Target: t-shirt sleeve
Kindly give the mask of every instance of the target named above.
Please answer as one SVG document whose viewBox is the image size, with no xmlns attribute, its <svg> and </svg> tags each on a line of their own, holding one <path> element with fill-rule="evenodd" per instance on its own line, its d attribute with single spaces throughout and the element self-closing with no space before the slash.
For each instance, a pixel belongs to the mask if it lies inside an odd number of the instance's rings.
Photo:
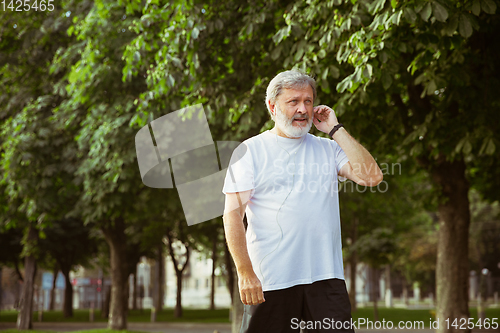
<svg viewBox="0 0 500 333">
<path fill-rule="evenodd" d="M 253 160 L 250 152 L 246 145 L 243 143 L 235 149 L 228 167 L 222 191 L 224 194 L 231 193 L 240 192 L 255 189 Z"/>
<path fill-rule="evenodd" d="M 345 153 L 341 147 L 335 141 L 335 159 L 337 171 L 337 175 L 338 174 L 343 166 L 349 161 L 346 154 Z M 339 176 L 339 180 L 344 182 L 347 178 Z"/>
</svg>

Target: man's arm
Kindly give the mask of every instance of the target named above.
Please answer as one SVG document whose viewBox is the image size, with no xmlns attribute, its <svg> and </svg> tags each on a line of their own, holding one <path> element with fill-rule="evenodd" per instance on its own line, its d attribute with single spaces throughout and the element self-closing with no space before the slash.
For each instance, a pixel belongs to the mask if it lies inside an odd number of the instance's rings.
<svg viewBox="0 0 500 333">
<path fill-rule="evenodd" d="M 333 138 L 343 150 L 350 161 L 344 165 L 339 172 L 339 175 L 347 178 L 363 186 L 377 186 L 383 179 L 383 174 L 376 162 L 369 152 L 350 135 L 344 128 L 340 128 L 334 133 Z M 327 106 L 322 105 L 314 108 L 314 116 L 313 121 L 317 129 L 328 134 L 338 123 L 335 113 L 332 109 Z"/>
<path fill-rule="evenodd" d="M 243 217 L 245 213 L 246 206 L 250 196 L 251 190 L 242 192 L 226 194 L 225 211 L 223 217 L 225 233 L 229 249 L 235 263 L 238 277 L 238 283 L 241 300 L 243 304 L 254 305 L 261 303 L 265 301 L 261 283 L 254 271 L 248 253 L 245 235 L 245 231 L 243 221 Z"/>
</svg>

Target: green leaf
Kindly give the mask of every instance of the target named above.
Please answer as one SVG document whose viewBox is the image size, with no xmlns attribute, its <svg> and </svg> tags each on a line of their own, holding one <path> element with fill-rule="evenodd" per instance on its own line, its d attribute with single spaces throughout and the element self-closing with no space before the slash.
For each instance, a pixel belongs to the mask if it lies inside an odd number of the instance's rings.
<svg viewBox="0 0 500 333">
<path fill-rule="evenodd" d="M 383 62 L 381 63 L 386 63 L 388 59 L 388 55 L 387 52 L 383 51 L 382 50 L 379 54 L 380 60 Z"/>
<path fill-rule="evenodd" d="M 464 153 L 469 155 L 472 150 L 472 146 L 469 140 L 467 140 L 464 145 L 463 150 Z"/>
<path fill-rule="evenodd" d="M 352 24 L 353 26 L 357 26 L 361 24 L 361 20 L 359 16 L 356 15 L 351 18 Z"/>
<path fill-rule="evenodd" d="M 246 34 L 249 35 L 252 33 L 253 29 L 253 24 L 251 23 L 249 23 L 246 30 Z"/>
<path fill-rule="evenodd" d="M 330 68 L 326 67 L 321 75 L 321 78 L 324 80 L 326 80 L 328 75 L 329 69 Z"/>
<path fill-rule="evenodd" d="M 492 138 L 490 138 L 486 148 L 486 154 L 491 155 L 493 155 L 495 151 L 495 147 L 496 148 Z"/>
<path fill-rule="evenodd" d="M 384 7 L 384 5 L 386 0 L 376 0 L 370 5 L 369 10 L 371 14 L 375 14 Z"/>
<path fill-rule="evenodd" d="M 430 2 L 426 4 L 420 13 L 421 18 L 426 22 L 427 22 L 430 17 L 432 13 L 432 7 L 430 3 Z"/>
<path fill-rule="evenodd" d="M 342 93 L 343 92 L 351 87 L 352 87 L 352 77 L 353 75 L 351 74 L 342 81 L 341 82 L 337 84 L 336 88 L 338 92 Z"/>
<path fill-rule="evenodd" d="M 223 21 L 219 19 L 217 19 L 215 23 L 215 26 L 217 30 L 222 30 L 222 29 L 224 25 Z"/>
<path fill-rule="evenodd" d="M 406 19 L 412 23 L 414 23 L 415 22 L 417 17 L 415 12 L 412 8 L 408 7 L 406 7 L 404 11 L 404 15 Z"/>
<path fill-rule="evenodd" d="M 280 45 L 279 45 L 273 50 L 271 54 L 271 58 L 274 60 L 278 59 L 281 53 L 282 47 L 281 43 Z"/>
<path fill-rule="evenodd" d="M 446 35 L 451 36 L 454 34 L 458 27 L 458 16 L 456 13 L 455 15 L 451 16 L 446 25 L 444 29 L 443 29 Z"/>
<path fill-rule="evenodd" d="M 492 0 L 481 0 L 481 7 L 485 13 L 486 12 L 488 14 L 495 14 L 496 10 L 496 3 Z"/>
<path fill-rule="evenodd" d="M 427 95 L 433 95 L 437 88 L 435 80 L 430 80 L 427 86 Z"/>
<path fill-rule="evenodd" d="M 401 17 L 403 13 L 403 11 L 401 10 L 397 12 L 392 15 L 391 20 L 393 24 L 398 25 L 399 25 Z"/>
<path fill-rule="evenodd" d="M 433 2 L 433 4 L 432 4 L 434 16 L 436 19 L 437 20 L 441 22 L 445 22 L 448 17 L 448 13 L 446 9 L 440 4 L 437 2 Z"/>
<path fill-rule="evenodd" d="M 389 74 L 386 70 L 382 72 L 382 74 L 381 78 L 383 87 L 385 90 L 389 89 L 389 88 L 392 84 L 393 80 L 390 74 Z"/>
<path fill-rule="evenodd" d="M 360 81 L 361 80 L 362 72 L 360 67 L 357 67 L 354 74 L 353 82 L 356 83 Z"/>
<path fill-rule="evenodd" d="M 366 66 L 363 72 L 363 75 L 368 78 L 372 78 L 371 77 L 373 73 L 373 66 L 370 64 L 366 64 Z"/>
<path fill-rule="evenodd" d="M 340 74 L 340 72 L 339 68 L 333 65 L 330 65 L 329 68 L 330 68 L 330 72 L 334 79 L 335 77 L 335 79 L 339 78 Z"/>
<path fill-rule="evenodd" d="M 472 26 L 469 18 L 465 15 L 461 15 L 460 17 L 459 26 L 459 31 L 461 35 L 465 38 L 467 38 L 471 36 L 473 31 L 472 30 Z"/>
<path fill-rule="evenodd" d="M 168 83 L 169 87 L 173 87 L 175 83 L 175 79 L 174 78 L 170 73 L 167 78 L 167 85 Z"/>
<path fill-rule="evenodd" d="M 471 9 L 473 14 L 477 16 L 479 16 L 481 8 L 480 4 L 480 0 L 474 0 L 473 4 Z"/>
<path fill-rule="evenodd" d="M 456 147 L 455 148 L 455 152 L 459 154 L 462 149 L 464 145 L 467 140 L 467 137 L 463 137 L 458 143 Z"/>
<path fill-rule="evenodd" d="M 304 53 L 305 47 L 302 46 L 302 47 L 299 46 L 297 51 L 294 57 L 294 60 L 297 62 L 301 59 Z"/>
</svg>

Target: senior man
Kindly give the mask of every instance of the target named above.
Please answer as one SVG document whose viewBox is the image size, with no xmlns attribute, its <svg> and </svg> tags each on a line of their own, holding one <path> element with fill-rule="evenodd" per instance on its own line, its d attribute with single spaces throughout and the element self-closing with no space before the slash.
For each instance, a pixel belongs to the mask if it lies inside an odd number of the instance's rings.
<svg viewBox="0 0 500 333">
<path fill-rule="evenodd" d="M 363 186 L 375 186 L 382 181 L 382 172 L 369 152 L 356 141 L 338 121 L 334 111 L 328 106 L 313 106 L 316 95 L 315 79 L 298 71 L 292 70 L 280 73 L 269 83 L 266 96 L 266 104 L 275 125 L 272 130 L 266 131 L 243 142 L 245 153 L 232 161 L 227 173 L 223 190 L 226 196 L 224 225 L 227 242 L 236 266 L 241 300 L 245 305 L 241 332 L 297 332 L 301 327 L 309 332 L 321 332 L 333 329 L 345 332 L 354 332 L 348 324 L 351 319 L 350 304 L 344 280 L 338 197 L 338 177 L 345 177 Z M 313 123 L 319 131 L 329 134 L 332 139 L 318 137 L 308 133 Z M 246 232 L 243 221 L 245 212 L 248 224 Z"/>
</svg>

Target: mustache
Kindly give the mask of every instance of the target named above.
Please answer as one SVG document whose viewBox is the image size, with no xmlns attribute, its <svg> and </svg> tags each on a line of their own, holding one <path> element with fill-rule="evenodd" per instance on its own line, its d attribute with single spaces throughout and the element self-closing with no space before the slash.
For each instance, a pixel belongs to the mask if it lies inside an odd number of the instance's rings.
<svg viewBox="0 0 500 333">
<path fill-rule="evenodd" d="M 304 115 L 294 115 L 292 119 L 292 120 L 297 119 L 302 119 L 309 120 L 309 116 L 306 114 L 302 114 Z"/>
</svg>

